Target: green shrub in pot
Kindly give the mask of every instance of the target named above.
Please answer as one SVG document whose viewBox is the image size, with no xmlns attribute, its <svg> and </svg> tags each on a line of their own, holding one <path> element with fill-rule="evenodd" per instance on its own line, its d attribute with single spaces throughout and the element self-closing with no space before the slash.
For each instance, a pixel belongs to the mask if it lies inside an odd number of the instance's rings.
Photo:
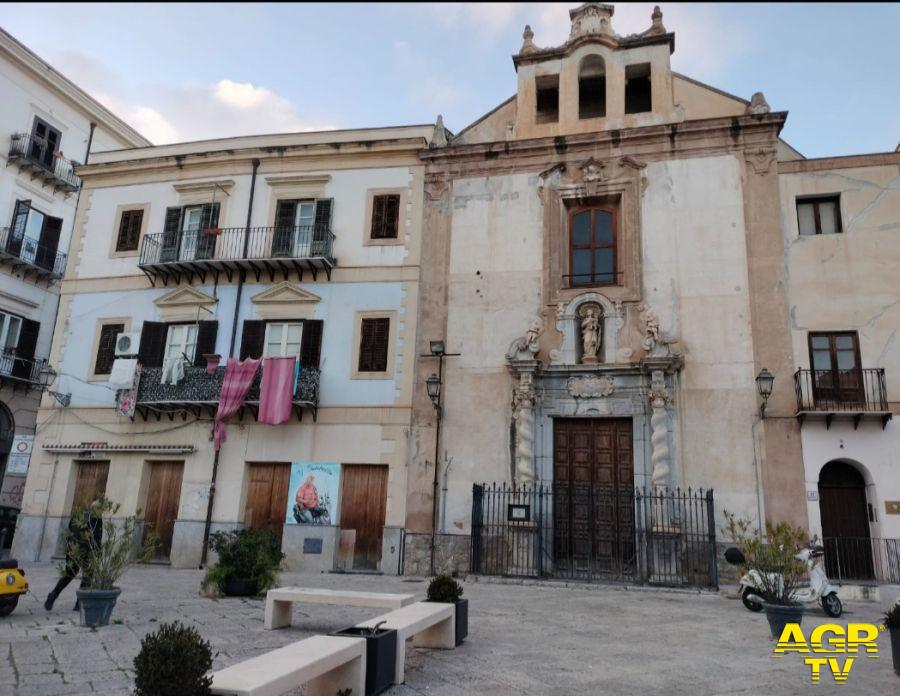
<svg viewBox="0 0 900 696">
<path fill-rule="evenodd" d="M 468 634 L 468 600 L 462 599 L 463 587 L 451 576 L 445 574 L 436 576 L 429 584 L 426 594 L 427 601 L 433 602 L 450 603 L 455 605 L 455 639 L 456 645 L 462 644 Z"/>
<path fill-rule="evenodd" d="M 224 594 L 231 596 L 253 596 L 275 586 L 284 555 L 281 551 L 280 543 L 274 532 L 268 529 L 243 529 L 230 532 L 217 532 L 211 535 L 209 547 L 219 555 L 217 561 L 208 568 L 201 586 L 204 592 Z"/>
<path fill-rule="evenodd" d="M 209 642 L 203 639 L 195 629 L 176 621 L 162 624 L 157 632 L 146 635 L 141 641 L 141 648 L 133 663 L 135 672 L 135 696 L 208 696 L 212 680 L 209 674 L 213 658 Z"/>
</svg>

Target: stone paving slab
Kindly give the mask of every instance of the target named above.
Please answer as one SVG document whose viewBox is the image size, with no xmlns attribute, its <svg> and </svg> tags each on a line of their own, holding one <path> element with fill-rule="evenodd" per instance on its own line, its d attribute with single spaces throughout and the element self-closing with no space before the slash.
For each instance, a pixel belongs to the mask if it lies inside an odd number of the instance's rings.
<svg viewBox="0 0 900 696">
<path fill-rule="evenodd" d="M 454 651 L 407 650 L 406 683 L 388 690 L 389 696 L 428 696 L 619 694 L 679 696 L 701 694 L 900 693 L 900 678 L 892 674 L 889 637 L 879 639 L 880 659 L 857 659 L 846 685 L 835 685 L 828 674 L 813 688 L 807 668 L 796 655 L 774 660 L 765 616 L 746 611 L 740 602 L 714 594 L 629 591 L 617 588 L 550 587 L 466 582 L 464 595 L 470 599 L 469 638 Z M 130 568 L 120 582 L 123 589 L 110 626 L 95 630 L 79 627 L 74 605 L 74 584 L 64 593 L 51 614 L 41 604 L 58 576 L 55 566 L 44 564 L 25 566 L 34 593 L 21 599 L 16 612 L 0 621 L 0 693 L 15 696 L 118 696 L 132 693 L 132 665 L 142 637 L 166 621 L 178 619 L 195 626 L 212 645 L 215 670 L 312 635 L 332 632 L 384 613 L 380 609 L 317 605 L 294 605 L 292 627 L 277 631 L 263 630 L 264 603 L 263 599 L 210 599 L 199 596 L 200 571 L 141 565 Z M 425 581 L 375 575 L 283 573 L 280 583 L 361 591 L 425 594 Z M 877 622 L 881 613 L 875 603 L 847 602 L 840 625 L 852 621 Z M 805 628 L 831 621 L 816 607 L 803 619 Z"/>
</svg>

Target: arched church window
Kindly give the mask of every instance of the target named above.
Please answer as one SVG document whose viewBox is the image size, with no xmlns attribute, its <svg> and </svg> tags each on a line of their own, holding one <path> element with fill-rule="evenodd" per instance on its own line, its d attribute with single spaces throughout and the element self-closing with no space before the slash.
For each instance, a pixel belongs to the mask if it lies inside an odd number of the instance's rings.
<svg viewBox="0 0 900 696">
<path fill-rule="evenodd" d="M 582 59 L 579 70 L 579 119 L 602 117 L 606 116 L 606 96 L 605 65 L 602 57 L 595 55 L 589 55 Z"/>
<path fill-rule="evenodd" d="M 569 227 L 570 259 L 570 286 L 586 286 L 613 285 L 616 281 L 616 237 L 617 220 L 616 209 L 609 207 L 598 206 L 573 210 L 570 214 Z"/>
</svg>

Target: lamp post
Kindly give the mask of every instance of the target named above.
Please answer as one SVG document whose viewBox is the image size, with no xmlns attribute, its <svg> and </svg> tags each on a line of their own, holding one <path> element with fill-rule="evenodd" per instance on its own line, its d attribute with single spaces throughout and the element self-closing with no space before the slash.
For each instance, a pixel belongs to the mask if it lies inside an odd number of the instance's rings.
<svg viewBox="0 0 900 696">
<path fill-rule="evenodd" d="M 45 391 L 59 403 L 62 407 L 69 407 L 71 400 L 71 394 L 65 394 L 48 389 L 53 383 L 59 374 L 51 367 L 49 363 L 45 363 L 38 374 L 39 383 L 42 391 Z"/>
<path fill-rule="evenodd" d="M 755 379 L 758 391 L 763 400 L 760 406 L 760 416 L 763 420 L 766 416 L 766 410 L 767 402 L 772 392 L 775 376 L 764 367 L 760 372 Z"/>
<path fill-rule="evenodd" d="M 438 505 L 439 470 L 439 454 L 442 418 L 443 414 L 442 403 L 442 392 L 443 358 L 448 357 L 455 357 L 461 355 L 457 354 L 446 353 L 444 340 L 429 341 L 430 352 L 419 357 L 437 357 L 439 361 L 438 374 L 432 373 L 425 381 L 427 394 L 435 410 L 436 417 L 433 492 L 432 527 L 432 534 L 430 554 L 430 569 L 431 575 L 435 575 L 435 552 Z"/>
</svg>

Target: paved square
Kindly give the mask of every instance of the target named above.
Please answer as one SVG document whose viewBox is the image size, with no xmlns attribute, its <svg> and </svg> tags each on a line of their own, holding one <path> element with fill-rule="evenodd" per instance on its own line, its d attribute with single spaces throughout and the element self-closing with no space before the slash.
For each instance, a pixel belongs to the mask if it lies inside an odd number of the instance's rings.
<svg viewBox="0 0 900 696">
<path fill-rule="evenodd" d="M 855 660 L 847 685 L 837 686 L 827 673 L 815 688 L 799 655 L 774 660 L 765 617 L 747 612 L 740 603 L 717 595 L 625 590 L 606 587 L 581 588 L 541 587 L 466 582 L 464 595 L 470 599 L 469 637 L 463 647 L 446 652 L 409 649 L 405 685 L 387 691 L 392 696 L 418 694 L 457 696 L 472 694 L 555 694 L 693 694 L 898 693 L 900 679 L 892 670 L 888 635 L 879 638 L 880 658 Z M 129 569 L 121 581 L 123 591 L 109 626 L 95 631 L 78 626 L 73 583 L 48 615 L 41 603 L 57 577 L 54 565 L 24 565 L 33 593 L 21 599 L 16 611 L 0 623 L 0 693 L 31 696 L 131 693 L 132 663 L 142 637 L 163 622 L 178 619 L 194 624 L 216 651 L 214 667 L 219 668 L 310 635 L 335 631 L 376 615 L 384 610 L 322 605 L 295 605 L 291 629 L 263 631 L 264 601 L 230 599 L 212 600 L 199 596 L 200 571 L 138 565 Z M 424 598 L 425 582 L 385 576 L 283 573 L 282 583 L 358 590 L 413 593 Z M 876 622 L 880 615 L 877 603 L 848 603 L 840 622 Z M 804 617 L 804 627 L 829 621 L 819 608 Z"/>
</svg>

